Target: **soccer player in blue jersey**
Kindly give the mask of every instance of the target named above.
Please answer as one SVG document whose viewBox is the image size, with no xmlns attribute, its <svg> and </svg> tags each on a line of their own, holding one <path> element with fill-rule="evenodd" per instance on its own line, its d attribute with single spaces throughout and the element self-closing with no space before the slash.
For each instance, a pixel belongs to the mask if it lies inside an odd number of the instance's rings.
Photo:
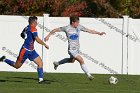
<svg viewBox="0 0 140 93">
<path fill-rule="evenodd" d="M 36 30 L 37 22 L 37 17 L 35 16 L 30 16 L 28 21 L 29 23 L 29 25 L 23 29 L 22 34 L 21 32 L 21 36 L 24 40 L 25 38 L 24 44 L 22 46 L 17 59 L 16 62 L 12 61 L 8 59 L 4 56 L 3 55 L 0 59 L 1 63 L 3 61 L 7 63 L 8 65 L 12 66 L 17 69 L 21 67 L 27 58 L 31 61 L 32 61 L 37 64 L 38 68 L 37 69 L 39 81 L 40 84 L 45 83 L 50 83 L 48 82 L 43 80 L 43 63 L 40 56 L 38 54 L 35 50 L 34 47 L 34 41 L 36 41 L 40 44 L 44 46 L 48 49 L 49 49 L 49 46 L 44 43 L 38 36 L 37 29 Z"/>
<path fill-rule="evenodd" d="M 106 33 L 104 32 L 98 32 L 94 30 L 89 30 L 91 29 L 86 28 L 83 26 L 79 24 L 79 17 L 75 16 L 71 16 L 70 19 L 70 25 L 65 26 L 57 28 L 53 30 L 45 37 L 45 41 L 47 41 L 51 35 L 52 35 L 56 32 L 61 32 L 59 31 L 65 32 L 68 40 L 68 52 L 70 56 L 70 58 L 65 58 L 60 61 L 52 63 L 54 64 L 54 69 L 56 70 L 59 65 L 66 63 L 73 63 L 76 59 L 80 64 L 81 68 L 85 73 L 90 80 L 94 79 L 93 78 L 93 77 L 89 72 L 82 57 L 80 56 L 79 51 L 80 46 L 79 41 L 79 37 L 80 31 L 89 32 L 87 33 L 102 35 Z"/>
</svg>

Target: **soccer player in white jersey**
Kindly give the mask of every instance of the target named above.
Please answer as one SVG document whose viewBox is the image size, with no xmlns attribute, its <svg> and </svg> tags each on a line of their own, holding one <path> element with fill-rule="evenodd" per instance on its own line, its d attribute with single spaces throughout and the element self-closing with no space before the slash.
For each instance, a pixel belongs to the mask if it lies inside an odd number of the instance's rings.
<svg viewBox="0 0 140 93">
<path fill-rule="evenodd" d="M 70 19 L 70 24 L 66 26 L 61 27 L 53 29 L 45 38 L 45 41 L 48 41 L 50 36 L 54 34 L 56 32 L 63 32 L 61 31 L 65 32 L 68 40 L 68 52 L 70 56 L 70 58 L 65 58 L 60 61 L 52 63 L 54 64 L 54 69 L 56 70 L 59 65 L 66 63 L 73 63 L 76 59 L 80 64 L 81 68 L 85 73 L 90 80 L 94 79 L 93 78 L 93 77 L 89 72 L 86 66 L 82 57 L 80 56 L 79 51 L 80 46 L 79 43 L 79 37 L 80 31 L 89 32 L 87 33 L 102 35 L 107 33 L 103 32 L 96 32 L 98 31 L 88 29 L 83 26 L 79 24 L 79 17 L 77 16 L 71 16 Z"/>
</svg>

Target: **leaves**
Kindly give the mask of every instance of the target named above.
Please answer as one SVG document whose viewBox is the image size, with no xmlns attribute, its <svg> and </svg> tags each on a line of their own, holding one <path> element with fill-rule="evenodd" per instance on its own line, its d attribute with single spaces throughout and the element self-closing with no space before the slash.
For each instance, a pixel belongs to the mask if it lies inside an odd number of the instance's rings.
<svg viewBox="0 0 140 93">
<path fill-rule="evenodd" d="M 42 15 L 45 13 L 51 14 L 49 15 L 52 16 L 68 16 L 73 15 L 91 17 L 119 17 L 123 15 L 128 15 L 131 17 L 136 18 L 140 18 L 140 0 L 1 0 L 0 3 L 0 14 L 3 15 Z"/>
</svg>

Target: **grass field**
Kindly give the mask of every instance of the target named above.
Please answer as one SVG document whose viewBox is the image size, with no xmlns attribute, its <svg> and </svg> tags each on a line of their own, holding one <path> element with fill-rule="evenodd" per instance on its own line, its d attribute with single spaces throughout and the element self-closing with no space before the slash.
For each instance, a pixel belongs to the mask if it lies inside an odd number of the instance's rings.
<svg viewBox="0 0 140 93">
<path fill-rule="evenodd" d="M 112 75 L 106 75 L 96 74 L 94 75 L 95 79 L 91 81 L 88 80 L 84 74 L 73 74 L 51 73 L 45 74 L 45 79 L 52 82 L 50 83 L 52 84 L 38 84 L 37 73 L 13 72 L 0 72 L 0 93 L 140 93 L 140 76 L 136 76 L 120 75 L 115 75 L 119 80 L 118 84 L 114 85 L 112 85 L 108 83 L 108 78 Z"/>
</svg>

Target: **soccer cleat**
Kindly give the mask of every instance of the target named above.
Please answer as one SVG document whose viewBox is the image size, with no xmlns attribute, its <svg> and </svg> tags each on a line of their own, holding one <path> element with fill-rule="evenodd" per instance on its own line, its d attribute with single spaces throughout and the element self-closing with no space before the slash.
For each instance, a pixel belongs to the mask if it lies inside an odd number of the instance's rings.
<svg viewBox="0 0 140 93">
<path fill-rule="evenodd" d="M 54 66 L 55 71 L 59 65 L 57 62 L 53 62 Z"/>
<path fill-rule="evenodd" d="M 6 56 L 2 56 L 0 59 L 0 62 L 4 61 L 6 58 Z"/>
<path fill-rule="evenodd" d="M 88 77 L 89 80 L 93 80 L 95 78 L 91 75 L 89 76 Z"/>
<path fill-rule="evenodd" d="M 40 84 L 51 84 L 51 82 L 49 81 L 43 80 L 38 82 Z"/>
</svg>

